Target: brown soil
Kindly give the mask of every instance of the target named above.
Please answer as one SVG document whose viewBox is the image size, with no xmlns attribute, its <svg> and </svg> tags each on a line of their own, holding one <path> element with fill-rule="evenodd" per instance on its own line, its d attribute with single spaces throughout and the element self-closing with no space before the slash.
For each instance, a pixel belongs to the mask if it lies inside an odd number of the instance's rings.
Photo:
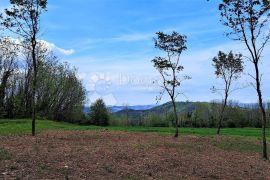
<svg viewBox="0 0 270 180">
<path fill-rule="evenodd" d="M 0 160 L 0 179 L 63 179 L 67 178 L 72 179 L 270 179 L 270 162 L 261 160 L 259 153 L 230 151 L 223 150 L 213 145 L 213 141 L 221 141 L 225 138 L 216 137 L 182 136 L 176 139 L 172 137 L 152 134 L 102 131 L 49 131 L 34 137 L 29 136 L 11 137 L 0 137 L 0 146 L 6 150 L 11 154 L 11 160 Z"/>
</svg>

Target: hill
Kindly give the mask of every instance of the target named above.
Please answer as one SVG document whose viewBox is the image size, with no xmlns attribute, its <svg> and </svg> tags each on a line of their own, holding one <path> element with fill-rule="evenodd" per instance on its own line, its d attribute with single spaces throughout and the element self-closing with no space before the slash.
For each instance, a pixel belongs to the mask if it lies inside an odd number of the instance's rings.
<svg viewBox="0 0 270 180">
<path fill-rule="evenodd" d="M 216 123 L 219 117 L 220 103 L 200 102 L 176 102 L 177 114 L 178 112 L 180 126 L 189 127 L 216 127 Z M 121 121 L 125 124 L 128 123 L 132 125 L 160 126 L 171 126 L 174 124 L 173 107 L 171 101 L 166 103 L 146 110 L 138 110 L 128 109 L 118 111 L 113 114 L 115 121 Z M 230 102 L 228 105 L 222 127 L 261 127 L 261 123 L 258 112 L 256 104 L 247 104 L 235 102 Z M 267 109 L 267 113 L 269 113 L 269 109 Z M 268 119 L 268 124 L 270 124 L 269 121 Z"/>
<path fill-rule="evenodd" d="M 172 112 L 173 112 L 173 106 L 171 102 L 167 102 L 167 103 L 148 109 L 144 110 L 140 110 L 128 109 L 128 116 L 132 119 L 135 119 L 135 121 L 138 117 L 145 116 L 152 114 L 160 115 L 165 114 Z M 204 102 L 176 102 L 176 106 L 178 114 L 179 113 L 191 113 L 200 106 L 205 106 L 207 109 L 210 105 L 210 103 Z M 125 109 L 113 113 L 118 117 L 125 116 L 126 116 L 127 112 L 127 110 Z"/>
</svg>

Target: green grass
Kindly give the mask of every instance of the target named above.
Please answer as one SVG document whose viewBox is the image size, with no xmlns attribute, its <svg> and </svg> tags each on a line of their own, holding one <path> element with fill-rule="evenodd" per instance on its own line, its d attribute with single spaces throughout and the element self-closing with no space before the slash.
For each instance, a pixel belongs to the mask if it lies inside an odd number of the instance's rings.
<svg viewBox="0 0 270 180">
<path fill-rule="evenodd" d="M 262 147 L 260 143 L 260 141 L 255 141 L 252 139 L 243 138 L 237 137 L 227 137 L 229 138 L 225 138 L 221 141 L 217 140 L 217 141 L 214 140 L 212 144 L 217 147 L 226 151 L 234 151 L 244 153 L 261 153 L 262 149 Z M 270 148 L 268 145 L 268 153 L 270 153 Z"/>
<path fill-rule="evenodd" d="M 238 141 L 231 140 L 233 141 L 226 141 L 217 143 L 213 143 L 213 145 L 221 149 L 228 151 L 246 152 L 253 152 L 260 153 L 262 148 L 261 147 L 259 144 L 255 144 L 255 143 L 250 141 L 246 141 L 242 139 Z"/>
<path fill-rule="evenodd" d="M 45 120 L 38 120 L 36 124 L 36 128 L 38 133 L 47 130 L 59 129 L 68 130 L 96 130 L 105 128 L 109 130 L 115 131 L 136 132 L 158 133 L 159 134 L 174 134 L 175 130 L 173 127 L 111 127 L 113 126 L 105 127 L 89 126 L 72 124 L 68 123 L 61 122 L 57 122 Z M 14 135 L 31 134 L 31 120 L 0 120 L 0 135 Z M 261 130 L 258 128 L 225 128 L 221 130 L 221 134 L 227 136 L 251 137 L 257 138 L 261 138 Z M 216 128 L 180 128 L 180 134 L 191 135 L 212 135 L 212 136 L 216 134 Z M 268 133 L 266 138 L 270 139 L 270 133 Z M 270 128 L 268 128 L 268 132 L 270 131 Z"/>
<path fill-rule="evenodd" d="M 7 160 L 11 159 L 11 155 L 8 151 L 3 148 L 0 147 L 0 161 Z"/>
</svg>

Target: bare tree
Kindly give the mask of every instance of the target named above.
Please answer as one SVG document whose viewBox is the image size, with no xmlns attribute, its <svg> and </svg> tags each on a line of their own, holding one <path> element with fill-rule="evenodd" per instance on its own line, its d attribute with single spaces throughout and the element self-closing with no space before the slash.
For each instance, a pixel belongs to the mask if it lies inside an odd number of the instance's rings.
<svg viewBox="0 0 270 180">
<path fill-rule="evenodd" d="M 34 137 L 35 133 L 36 109 L 36 95 L 37 73 L 38 71 L 36 50 L 37 46 L 37 41 L 40 31 L 40 21 L 41 15 L 46 9 L 47 4 L 47 0 L 10 0 L 12 7 L 8 9 L 5 9 L 5 12 L 1 22 L 1 24 L 11 32 L 18 36 L 19 38 L 23 38 L 24 44 L 26 44 L 24 48 L 29 48 L 31 52 L 32 63 L 33 69 L 33 76 L 32 83 L 33 81 L 32 92 L 32 130 L 32 134 Z"/>
<path fill-rule="evenodd" d="M 219 51 L 218 55 L 217 56 L 213 58 L 213 65 L 215 69 L 215 74 L 217 78 L 221 78 L 224 81 L 225 87 L 221 89 L 214 87 L 211 89 L 215 92 L 220 91 L 222 91 L 222 95 L 224 96 L 224 100 L 223 100 L 220 112 L 219 119 L 218 123 L 217 134 L 220 134 L 220 131 L 221 127 L 224 117 L 225 110 L 227 105 L 229 95 L 236 89 L 232 89 L 232 87 L 233 81 L 238 80 L 236 79 L 240 78 L 241 74 L 242 73 L 244 68 L 243 69 L 242 55 L 240 54 L 233 54 L 232 51 L 227 54 L 223 52 Z"/>
<path fill-rule="evenodd" d="M 180 78 L 179 73 L 185 68 L 180 65 L 180 57 L 183 51 L 187 50 L 186 43 L 186 36 L 178 34 L 176 31 L 171 34 L 166 34 L 162 32 L 157 33 L 157 38 L 155 38 L 155 47 L 165 52 L 167 56 L 166 58 L 162 57 L 156 57 L 151 61 L 154 63 L 154 67 L 158 70 L 162 78 L 162 90 L 157 98 L 158 102 L 166 91 L 169 96 L 173 105 L 174 114 L 175 118 L 175 126 L 176 128 L 175 137 L 178 137 L 179 132 L 178 127 L 178 116 L 176 108 L 176 99 L 180 93 L 177 88 L 181 86 L 182 80 L 191 78 L 185 75 L 184 78 Z"/>
<path fill-rule="evenodd" d="M 254 66 L 255 71 L 255 75 L 249 74 L 254 79 L 255 83 L 253 85 L 257 92 L 259 106 L 261 115 L 262 127 L 263 158 L 268 159 L 267 153 L 266 132 L 266 114 L 265 109 L 263 105 L 263 100 L 261 88 L 262 80 L 262 75 L 260 71 L 259 64 L 261 60 L 264 49 L 270 38 L 270 32 L 267 26 L 269 22 L 270 12 L 269 14 L 270 6 L 270 0 L 223 0 L 223 2 L 219 5 L 219 9 L 221 14 L 221 20 L 225 26 L 230 30 L 226 35 L 234 40 L 241 41 L 247 47 L 249 54 L 247 58 Z"/>
</svg>

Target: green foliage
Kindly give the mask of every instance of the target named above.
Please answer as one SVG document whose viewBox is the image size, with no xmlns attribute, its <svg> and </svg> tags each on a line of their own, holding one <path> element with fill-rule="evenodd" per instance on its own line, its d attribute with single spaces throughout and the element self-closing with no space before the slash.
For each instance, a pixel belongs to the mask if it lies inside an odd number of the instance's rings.
<svg viewBox="0 0 270 180">
<path fill-rule="evenodd" d="M 84 101 L 86 97 L 86 93 L 81 81 L 77 77 L 77 70 L 66 63 L 60 62 L 56 56 L 52 52 L 48 50 L 43 42 L 37 42 L 38 58 L 38 68 L 36 90 L 36 99 L 37 97 L 36 106 L 37 115 L 40 118 L 44 118 L 72 122 L 84 119 L 84 115 L 83 111 Z M 5 64 L 10 64 L 10 59 L 1 57 L 2 51 L 0 48 L 0 60 L 4 60 L 2 64 L 0 63 L 0 117 L 5 118 L 27 118 L 31 117 L 32 108 L 31 103 L 33 84 L 32 80 L 33 76 L 31 72 L 32 66 L 28 58 L 20 62 L 22 67 L 26 68 L 23 70 L 17 70 L 18 63 L 11 67 L 15 66 L 11 71 L 5 67 Z M 4 74 L 8 71 L 17 72 L 12 74 L 6 79 L 7 83 L 3 83 Z M 26 56 L 30 56 L 29 50 L 20 52 Z M 1 93 L 1 87 L 4 87 L 4 93 Z M 3 84 L 9 84 L 7 86 Z"/>
<path fill-rule="evenodd" d="M 105 126 L 109 125 L 109 114 L 105 104 L 103 100 L 101 99 L 99 99 L 91 105 L 90 109 L 90 113 L 91 123 L 95 125 L 101 126 Z"/>
<path fill-rule="evenodd" d="M 112 126 L 129 126 L 131 125 L 129 121 L 128 121 L 126 117 L 118 117 L 114 114 L 110 113 L 109 116 L 109 125 Z"/>
<path fill-rule="evenodd" d="M 141 126 L 154 127 L 159 126 L 168 127 L 175 126 L 175 120 L 172 103 L 166 103 L 148 110 L 129 110 L 129 114 L 128 123 L 126 120 L 126 115 L 125 111 L 120 111 L 112 114 L 113 118 L 111 125 L 122 126 L 130 126 L 128 125 L 137 126 Z M 221 108 L 221 103 L 212 101 L 211 103 L 205 102 L 176 102 L 176 107 L 179 118 L 179 123 L 180 127 L 203 127 L 212 128 L 216 127 L 219 119 L 219 115 Z M 255 104 L 246 105 L 246 107 L 244 108 L 237 104 L 239 103 L 233 101 L 229 101 L 226 112 L 224 114 L 224 119 L 222 123 L 222 127 L 236 128 L 249 127 L 254 127 L 258 128 L 261 127 L 261 123 L 258 108 Z M 270 124 L 268 115 L 268 117 L 268 127 Z M 270 112 L 268 108 L 268 113 Z"/>
<path fill-rule="evenodd" d="M 148 116 L 144 122 L 144 125 L 150 127 L 169 127 L 169 122 L 167 118 L 163 116 L 161 116 L 154 114 L 152 114 Z"/>
<path fill-rule="evenodd" d="M 227 81 L 232 79 L 238 79 L 243 71 L 244 70 L 242 58 L 242 54 L 233 54 L 231 50 L 228 54 L 227 54 L 221 51 L 219 51 L 218 54 L 218 56 L 213 58 L 213 65 L 215 68 L 215 73 L 218 78 L 222 78 Z M 226 82 L 229 83 L 231 82 Z"/>
</svg>

